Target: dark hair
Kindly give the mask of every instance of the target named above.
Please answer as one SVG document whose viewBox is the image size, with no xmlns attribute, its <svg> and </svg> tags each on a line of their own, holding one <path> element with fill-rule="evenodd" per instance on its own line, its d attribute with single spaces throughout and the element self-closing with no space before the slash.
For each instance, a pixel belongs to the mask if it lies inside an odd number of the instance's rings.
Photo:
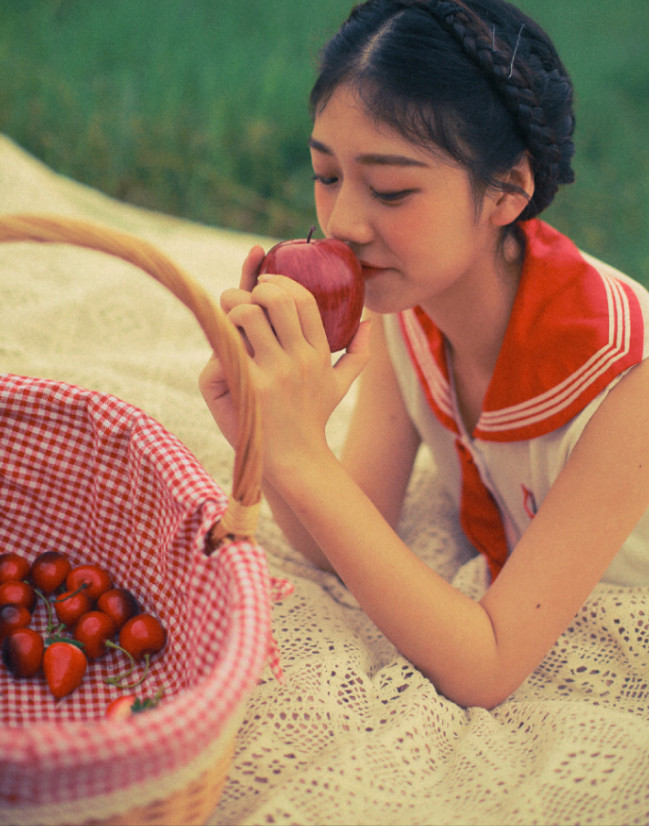
<svg viewBox="0 0 649 826">
<path fill-rule="evenodd" d="M 431 142 L 444 150 L 469 171 L 476 199 L 489 187 L 520 191 L 498 180 L 527 150 L 535 181 L 535 193 L 517 220 L 531 219 L 550 204 L 560 184 L 574 181 L 571 161 L 574 151 L 572 137 L 574 129 L 573 96 L 571 81 L 547 34 L 527 16 L 505 0 L 370 0 L 356 7 L 337 34 L 326 45 L 321 56 L 320 72 L 310 95 L 310 110 L 313 118 L 341 84 L 352 86 L 375 121 L 386 123 L 412 141 L 431 147 Z"/>
</svg>

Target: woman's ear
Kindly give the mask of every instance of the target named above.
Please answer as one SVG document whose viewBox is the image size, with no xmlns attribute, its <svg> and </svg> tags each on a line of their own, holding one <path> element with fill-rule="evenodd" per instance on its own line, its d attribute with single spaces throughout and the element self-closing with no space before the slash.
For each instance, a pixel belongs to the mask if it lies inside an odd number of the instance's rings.
<svg viewBox="0 0 649 826">
<path fill-rule="evenodd" d="M 508 225 L 515 221 L 527 206 L 535 191 L 534 177 L 529 159 L 528 153 L 524 152 L 516 163 L 502 179 L 503 188 L 494 193 L 494 206 L 491 216 L 492 221 L 495 225 L 500 227 Z"/>
</svg>

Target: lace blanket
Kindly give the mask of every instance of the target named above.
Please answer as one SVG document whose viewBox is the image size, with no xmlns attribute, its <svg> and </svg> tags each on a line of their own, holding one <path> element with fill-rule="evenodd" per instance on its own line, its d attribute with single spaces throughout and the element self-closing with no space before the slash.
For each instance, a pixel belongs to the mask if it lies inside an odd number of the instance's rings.
<svg viewBox="0 0 649 826">
<path fill-rule="evenodd" d="M 262 512 L 259 535 L 273 575 L 290 579 L 296 588 L 292 596 L 274 606 L 273 623 L 286 680 L 279 684 L 268 671 L 250 698 L 227 784 L 210 824 L 598 824 L 647 824 L 649 820 L 649 590 L 598 586 L 541 665 L 517 692 L 495 710 L 462 709 L 446 699 L 381 636 L 336 577 L 312 569 L 285 543 L 266 510 Z M 67 381 L 113 394 L 144 409 L 182 440 L 222 487 L 230 485 L 233 454 L 206 410 L 197 388 L 197 376 L 210 353 L 193 317 L 161 287 L 120 261 L 77 248 L 4 243 L 0 247 L 0 370 Z M 0 212 L 50 212 L 98 221 L 149 239 L 215 293 L 237 282 L 241 259 L 256 238 L 206 227 L 126 206 L 52 172 L 0 135 Z M 424 559 L 468 594 L 478 597 L 485 587 L 485 565 L 464 546 L 451 506 L 440 492 L 430 460 L 421 455 L 410 489 L 401 534 Z M 340 448 L 352 399 L 350 395 L 329 424 L 332 446 Z"/>
</svg>

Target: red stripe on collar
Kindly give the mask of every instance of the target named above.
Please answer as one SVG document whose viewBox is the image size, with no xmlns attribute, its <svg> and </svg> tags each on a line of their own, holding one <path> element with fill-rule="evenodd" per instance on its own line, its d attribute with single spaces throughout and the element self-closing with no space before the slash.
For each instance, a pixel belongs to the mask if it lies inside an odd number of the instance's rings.
<svg viewBox="0 0 649 826">
<path fill-rule="evenodd" d="M 429 405 L 435 414 L 446 427 L 459 435 L 460 432 L 455 422 L 451 384 L 445 358 L 443 336 L 426 313 L 419 307 L 398 314 L 401 329 L 412 361 Z"/>
</svg>

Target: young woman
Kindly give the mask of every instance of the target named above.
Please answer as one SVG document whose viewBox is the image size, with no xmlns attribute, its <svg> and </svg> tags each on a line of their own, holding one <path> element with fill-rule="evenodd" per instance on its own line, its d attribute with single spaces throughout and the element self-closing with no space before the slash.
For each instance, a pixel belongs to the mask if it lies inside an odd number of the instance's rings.
<svg viewBox="0 0 649 826">
<path fill-rule="evenodd" d="M 316 305 L 308 292 L 286 277 L 271 275 L 252 288 L 264 250 L 253 248 L 244 265 L 241 288 L 224 292 L 222 305 L 250 343 L 252 376 L 261 402 L 264 439 L 264 492 L 287 537 L 307 558 L 336 572 L 383 632 L 445 695 L 460 704 L 491 707 L 503 701 L 533 671 L 600 579 L 624 585 L 649 584 L 649 296 L 637 283 L 582 253 L 566 238 L 536 217 L 552 200 L 560 184 L 572 182 L 573 120 L 571 83 L 546 33 L 505 0 L 371 0 L 356 8 L 323 53 L 320 73 L 311 95 L 313 130 L 310 140 L 318 218 L 323 234 L 348 242 L 363 264 L 368 315 L 347 351 L 333 367 Z M 419 444 L 428 444 L 458 506 L 461 524 L 477 550 L 485 555 L 490 584 L 480 602 L 467 598 L 425 565 L 395 532 Z M 201 376 L 202 391 L 220 429 L 235 442 L 234 414 L 218 361 L 213 358 Z M 327 445 L 324 428 L 331 413 L 359 375 L 358 399 L 341 459 Z"/>
</svg>

